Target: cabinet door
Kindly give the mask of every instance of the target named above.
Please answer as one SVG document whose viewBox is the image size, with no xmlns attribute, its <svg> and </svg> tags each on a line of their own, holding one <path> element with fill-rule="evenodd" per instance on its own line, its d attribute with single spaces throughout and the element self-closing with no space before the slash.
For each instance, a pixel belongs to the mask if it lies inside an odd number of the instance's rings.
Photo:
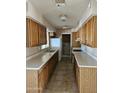
<svg viewBox="0 0 124 93">
<path fill-rule="evenodd" d="M 43 70 L 39 73 L 38 82 L 39 93 L 43 93 L 42 92 L 45 86 L 45 79 L 44 74 L 44 70 Z"/>
<path fill-rule="evenodd" d="M 83 39 L 82 38 L 82 26 L 79 31 L 79 33 L 80 43 L 82 44 Z"/>
<path fill-rule="evenodd" d="M 48 64 L 46 64 L 46 65 L 43 69 L 44 76 L 45 80 L 44 78 L 45 84 L 44 83 L 45 86 L 46 87 L 48 80 Z"/>
<path fill-rule="evenodd" d="M 93 46 L 91 47 L 97 47 L 97 17 L 95 15 L 92 20 L 93 22 L 92 30 L 93 28 L 92 33 L 92 44 Z"/>
<path fill-rule="evenodd" d="M 96 16 L 92 17 L 86 24 L 86 45 L 87 45 L 91 47 L 95 47 L 93 48 L 97 47 L 97 26 L 96 28 L 97 25 L 96 20 Z"/>
<path fill-rule="evenodd" d="M 78 87 L 80 90 L 80 74 L 79 69 L 76 63 L 76 78 Z"/>
<path fill-rule="evenodd" d="M 81 44 L 85 44 L 86 38 L 86 33 L 84 32 L 86 32 L 85 28 L 85 24 L 82 28 L 81 26 L 80 35 L 80 42 Z"/>
<path fill-rule="evenodd" d="M 76 41 L 78 37 L 79 39 L 79 31 L 77 32 L 72 32 L 72 47 L 80 47 L 80 42 L 78 41 Z"/>
<path fill-rule="evenodd" d="M 89 22 L 90 24 L 90 31 L 89 29 L 90 33 L 89 37 L 90 36 L 89 42 L 89 46 L 93 47 L 97 47 L 97 33 L 96 24 L 97 26 L 96 21 L 96 16 L 93 16 Z"/>
<path fill-rule="evenodd" d="M 39 45 L 38 44 L 38 24 L 32 20 L 30 19 L 26 19 L 26 26 L 27 24 L 26 28 L 27 32 L 26 30 L 26 39 L 27 41 L 26 40 L 27 46 L 27 47 L 31 47 Z"/>
<path fill-rule="evenodd" d="M 43 27 L 43 35 L 42 40 L 43 38 L 43 44 L 46 44 L 47 42 L 47 38 L 46 29 L 47 28 Z"/>
<path fill-rule="evenodd" d="M 80 93 L 80 68 L 79 68 L 75 59 L 75 56 L 74 59 L 74 72 L 76 80 L 77 85 L 78 87 L 79 93 Z"/>
<path fill-rule="evenodd" d="M 53 67 L 52 69 L 53 65 L 52 60 L 50 58 L 48 65 L 48 72 L 49 76 L 47 77 L 50 77 L 52 72 L 53 72 Z"/>
<path fill-rule="evenodd" d="M 30 19 L 26 18 L 26 46 L 29 47 L 30 45 L 29 38 L 30 40 L 30 32 L 29 34 L 30 29 L 30 25 L 29 22 L 30 24 Z"/>
<path fill-rule="evenodd" d="M 82 29 L 83 40 L 82 43 L 85 44 L 86 42 L 86 26 L 84 25 Z"/>
<path fill-rule="evenodd" d="M 30 25 L 31 23 L 31 32 L 30 30 L 31 36 L 31 40 L 30 43 L 31 41 L 31 46 L 37 46 L 38 44 L 38 24 L 35 22 L 31 20 L 30 23 L 31 21 Z"/>
<path fill-rule="evenodd" d="M 42 45 L 47 43 L 47 39 L 46 28 L 43 26 L 28 18 L 26 18 L 26 46 L 28 47 L 32 47 L 37 46 L 42 44 Z"/>
<path fill-rule="evenodd" d="M 46 87 L 48 80 L 48 64 L 46 64 L 43 68 L 41 72 L 40 70 L 38 82 L 39 89 L 39 93 L 42 93 L 43 89 Z"/>
<path fill-rule="evenodd" d="M 81 68 L 80 71 L 80 93 L 97 93 L 97 69 L 95 68 Z"/>
<path fill-rule="evenodd" d="M 76 33 L 76 39 L 80 38 L 80 34 L 79 36 L 80 32 L 81 29 L 79 29 Z"/>
<path fill-rule="evenodd" d="M 86 24 L 86 45 L 89 45 L 89 33 L 90 35 L 89 30 L 89 20 Z"/>
<path fill-rule="evenodd" d="M 39 44 L 43 44 L 43 31 L 42 26 L 39 25 Z"/>
<path fill-rule="evenodd" d="M 92 30 L 93 32 L 92 26 L 93 22 L 92 24 L 92 19 L 90 20 L 89 20 L 88 24 L 89 22 L 88 27 L 88 44 L 91 48 L 92 46 L 92 39 L 93 35 Z"/>
</svg>

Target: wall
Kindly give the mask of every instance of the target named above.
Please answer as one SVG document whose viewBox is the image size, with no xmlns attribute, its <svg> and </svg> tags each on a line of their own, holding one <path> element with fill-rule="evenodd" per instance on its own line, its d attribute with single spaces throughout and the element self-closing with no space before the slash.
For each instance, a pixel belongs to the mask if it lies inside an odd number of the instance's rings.
<svg viewBox="0 0 124 93">
<path fill-rule="evenodd" d="M 71 30 L 58 30 L 54 33 L 56 33 L 57 37 L 61 37 L 62 34 L 71 34 Z"/>
<path fill-rule="evenodd" d="M 92 58 L 97 59 L 97 48 L 92 48 L 82 44 L 81 47 L 82 51 L 86 52 L 86 53 L 92 57 Z"/>
<path fill-rule="evenodd" d="M 36 21 L 45 26 L 51 30 L 55 30 L 56 29 L 52 27 L 52 25 L 47 22 L 47 21 L 38 10 L 29 0 L 27 0 L 26 5 L 26 9 L 27 7 L 26 12 L 26 17 L 28 17 L 32 18 Z"/>
<path fill-rule="evenodd" d="M 26 12 L 26 17 L 30 17 L 34 19 L 42 24 L 43 23 L 41 15 L 40 15 L 36 9 L 31 3 L 32 2 L 28 1 L 26 3 L 26 9 L 27 7 Z M 39 52 L 40 50 L 40 46 L 36 47 L 30 48 L 26 48 L 26 57 L 28 57 Z"/>
<path fill-rule="evenodd" d="M 40 14 L 34 5 L 28 0 L 26 0 L 26 17 L 32 18 L 33 19 L 41 24 L 45 25 L 48 29 L 52 30 L 56 30 L 43 18 L 42 14 Z M 36 46 L 38 47 L 26 48 L 26 57 L 28 57 L 37 53 L 41 51 L 41 46 Z"/>
<path fill-rule="evenodd" d="M 73 30 L 78 31 L 79 28 L 84 25 L 87 21 L 88 20 L 94 15 L 97 15 L 97 1 L 95 0 L 89 0 L 91 1 L 91 5 L 89 8 L 88 6 L 85 12 L 79 25 L 76 29 Z M 97 48 L 92 48 L 82 44 L 81 47 L 82 50 L 95 59 L 97 59 Z"/>
<path fill-rule="evenodd" d="M 80 22 L 78 26 L 74 29 L 72 30 L 74 31 L 78 31 L 78 29 L 86 23 L 92 16 L 97 15 L 97 1 L 95 0 L 90 0 L 91 3 L 89 4 L 91 4 L 90 7 L 88 6 L 84 13 Z"/>
</svg>

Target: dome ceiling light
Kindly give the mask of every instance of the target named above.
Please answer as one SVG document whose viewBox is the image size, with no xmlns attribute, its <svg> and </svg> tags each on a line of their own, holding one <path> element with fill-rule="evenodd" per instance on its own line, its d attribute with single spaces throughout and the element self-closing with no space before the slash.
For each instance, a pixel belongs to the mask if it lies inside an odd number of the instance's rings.
<svg viewBox="0 0 124 93">
<path fill-rule="evenodd" d="M 55 0 L 56 6 L 59 7 L 64 7 L 65 5 L 65 0 Z"/>
<path fill-rule="evenodd" d="M 67 19 L 67 15 L 61 15 L 59 16 L 61 20 L 61 21 L 65 22 Z"/>
</svg>

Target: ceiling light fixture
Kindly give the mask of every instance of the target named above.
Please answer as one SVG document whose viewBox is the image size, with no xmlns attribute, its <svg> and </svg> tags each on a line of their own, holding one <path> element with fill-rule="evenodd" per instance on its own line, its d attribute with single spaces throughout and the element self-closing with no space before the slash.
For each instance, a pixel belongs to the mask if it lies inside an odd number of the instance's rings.
<svg viewBox="0 0 124 93">
<path fill-rule="evenodd" d="M 61 15 L 59 16 L 61 20 L 61 21 L 65 22 L 67 19 L 67 15 Z"/>
<path fill-rule="evenodd" d="M 65 5 L 65 0 L 55 0 L 56 6 L 59 7 L 64 7 Z"/>
</svg>

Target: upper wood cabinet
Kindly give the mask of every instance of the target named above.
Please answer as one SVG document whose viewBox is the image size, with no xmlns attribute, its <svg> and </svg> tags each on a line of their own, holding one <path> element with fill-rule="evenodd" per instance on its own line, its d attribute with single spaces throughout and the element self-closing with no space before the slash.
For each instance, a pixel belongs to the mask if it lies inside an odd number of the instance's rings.
<svg viewBox="0 0 124 93">
<path fill-rule="evenodd" d="M 45 27 L 40 25 L 39 28 L 39 44 L 43 44 L 42 45 L 47 43 L 47 39 L 46 28 Z"/>
<path fill-rule="evenodd" d="M 96 48 L 97 46 L 97 26 L 96 28 L 97 24 L 96 21 L 97 23 L 97 18 L 98 17 L 94 16 L 86 23 L 86 45 L 88 45 L 88 46 Z"/>
<path fill-rule="evenodd" d="M 96 48 L 97 46 L 97 18 L 98 17 L 94 16 L 82 27 L 81 26 L 80 33 L 80 43 L 83 44 L 84 44 L 91 47 Z"/>
<path fill-rule="evenodd" d="M 26 22 L 27 26 L 25 27 L 27 27 L 26 31 L 27 29 L 26 33 L 26 37 L 27 41 L 26 40 L 27 46 L 31 46 L 33 46 L 31 47 L 39 45 L 38 44 L 38 25 L 33 21 L 29 19 L 26 19 Z"/>
<path fill-rule="evenodd" d="M 43 25 L 43 38 L 42 36 L 43 41 L 42 44 L 46 44 L 47 42 L 47 36 L 46 29 Z"/>
<path fill-rule="evenodd" d="M 92 33 L 91 30 L 92 32 L 91 24 L 91 20 L 89 20 L 86 24 L 86 45 L 88 46 L 92 46 L 92 42 L 91 37 L 92 37 Z"/>
<path fill-rule="evenodd" d="M 72 32 L 72 47 L 80 47 L 81 46 L 79 41 L 77 40 L 79 37 L 79 31 L 75 32 Z"/>
<path fill-rule="evenodd" d="M 45 44 L 47 43 L 47 41 L 46 28 L 38 23 L 32 20 L 33 19 L 26 18 L 26 46 L 28 47 L 32 47 Z"/>
<path fill-rule="evenodd" d="M 86 28 L 85 27 L 87 26 L 83 25 L 85 26 L 81 27 L 79 32 L 80 42 L 81 44 L 85 44 L 86 42 L 86 30 L 85 32 Z"/>
</svg>

